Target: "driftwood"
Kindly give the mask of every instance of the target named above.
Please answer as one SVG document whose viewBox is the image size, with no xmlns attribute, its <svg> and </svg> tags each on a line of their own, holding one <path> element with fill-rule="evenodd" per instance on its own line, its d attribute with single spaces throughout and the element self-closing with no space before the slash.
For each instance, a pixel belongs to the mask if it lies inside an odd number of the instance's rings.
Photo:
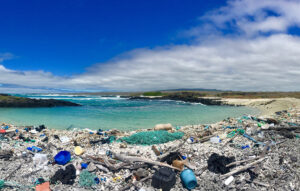
<svg viewBox="0 0 300 191">
<path fill-rule="evenodd" d="M 286 131 L 284 130 L 291 131 L 300 130 L 300 127 L 291 127 L 287 128 L 283 127 L 275 127 L 277 128 L 273 127 L 275 128 L 261 129 L 261 131 Z"/>
<path fill-rule="evenodd" d="M 222 175 L 221 176 L 222 179 L 237 173 L 248 169 L 249 168 L 261 162 L 265 159 L 267 158 L 260 158 L 260 159 L 254 162 L 248 164 L 242 167 L 235 169 L 232 171 L 226 174 Z"/>
<path fill-rule="evenodd" d="M 226 167 L 230 167 L 234 165 L 236 165 L 242 163 L 248 162 L 254 160 L 256 160 L 261 158 L 263 157 L 255 157 L 255 158 L 243 160 L 234 162 L 231 163 L 226 165 Z"/>
<path fill-rule="evenodd" d="M 135 162 L 142 162 L 153 165 L 161 166 L 170 168 L 181 171 L 180 169 L 172 166 L 165 163 L 160 162 L 140 157 L 134 157 L 128 156 L 117 154 L 113 152 L 112 153 L 115 157 L 117 159 L 126 163 L 131 163 L 131 164 Z"/>
<path fill-rule="evenodd" d="M 120 163 L 114 165 L 110 163 L 107 157 L 103 157 L 105 158 L 103 159 L 106 167 L 107 166 L 110 170 L 114 171 L 118 170 L 127 165 L 128 165 L 128 162 L 124 162 Z"/>
<path fill-rule="evenodd" d="M 246 179 L 246 181 L 250 183 L 254 183 L 258 185 L 266 187 L 270 187 L 270 185 L 266 183 L 264 183 L 254 180 L 253 181 Z"/>
<path fill-rule="evenodd" d="M 163 155 L 157 156 L 157 160 L 159 161 L 163 161 L 164 159 L 170 155 L 170 154 L 179 152 L 180 148 L 186 143 L 187 139 L 186 140 L 176 146 L 168 148 L 169 149 L 164 152 L 166 153 L 161 154 Z"/>
</svg>

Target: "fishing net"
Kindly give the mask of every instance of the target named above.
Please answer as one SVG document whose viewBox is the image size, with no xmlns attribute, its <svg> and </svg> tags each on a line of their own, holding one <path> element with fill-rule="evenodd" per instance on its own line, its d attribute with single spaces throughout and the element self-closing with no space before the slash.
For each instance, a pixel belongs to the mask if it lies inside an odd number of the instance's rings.
<svg viewBox="0 0 300 191">
<path fill-rule="evenodd" d="M 80 186 L 85 187 L 90 187 L 95 184 L 95 180 L 93 180 L 97 177 L 95 175 L 89 172 L 87 171 L 89 170 L 83 170 L 80 174 L 79 182 Z"/>
<path fill-rule="evenodd" d="M 151 131 L 139 132 L 132 135 L 128 137 L 125 137 L 121 138 L 121 140 L 126 142 L 129 144 L 143 145 L 147 145 L 160 144 L 179 139 L 181 139 L 185 133 L 181 132 L 170 133 L 166 131 L 161 130 L 163 131 Z"/>
</svg>

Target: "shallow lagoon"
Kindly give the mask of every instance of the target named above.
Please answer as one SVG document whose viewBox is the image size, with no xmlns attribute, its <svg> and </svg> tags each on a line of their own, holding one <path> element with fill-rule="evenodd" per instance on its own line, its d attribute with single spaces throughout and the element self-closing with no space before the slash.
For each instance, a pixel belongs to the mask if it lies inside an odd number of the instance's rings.
<svg viewBox="0 0 300 191">
<path fill-rule="evenodd" d="M 224 119 L 228 117 L 239 117 L 245 114 L 254 114 L 258 112 L 252 108 L 244 107 L 218 106 L 207 106 L 200 104 L 194 104 L 175 101 L 141 100 L 129 100 L 124 98 L 116 97 L 86 96 L 58 95 L 53 94 L 51 95 L 21 95 L 25 97 L 47 99 L 45 98 L 61 99 L 82 104 L 82 107 L 66 107 L 44 108 L 0 108 L 0 121 L 20 125 L 36 125 L 45 124 L 48 128 L 65 129 L 71 126 L 72 128 L 107 129 L 133 130 L 143 128 L 152 128 L 155 124 L 162 123 L 170 123 L 174 126 L 190 125 L 195 124 L 204 124 L 216 122 Z"/>
</svg>

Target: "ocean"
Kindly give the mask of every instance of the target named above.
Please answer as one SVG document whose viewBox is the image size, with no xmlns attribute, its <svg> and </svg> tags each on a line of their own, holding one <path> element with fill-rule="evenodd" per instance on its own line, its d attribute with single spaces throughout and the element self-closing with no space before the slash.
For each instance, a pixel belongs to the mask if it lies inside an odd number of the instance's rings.
<svg viewBox="0 0 300 191">
<path fill-rule="evenodd" d="M 70 101 L 84 105 L 81 107 L 64 107 L 42 108 L 0 108 L 0 121 L 17 125 L 33 125 L 35 126 L 43 124 L 49 128 L 62 129 L 68 129 L 75 128 L 82 129 L 86 128 L 91 129 L 106 129 L 133 130 L 145 128 L 152 128 L 159 123 L 170 123 L 174 126 L 178 126 L 200 124 L 206 124 L 213 123 L 231 117 L 240 117 L 245 114 L 255 114 L 259 112 L 253 108 L 243 107 L 221 106 L 206 106 L 206 105 L 167 100 L 131 100 L 117 96 L 108 97 L 102 96 L 84 96 L 72 95 L 50 94 L 24 94 L 19 96 L 42 99 L 46 99 L 50 98 Z"/>
</svg>

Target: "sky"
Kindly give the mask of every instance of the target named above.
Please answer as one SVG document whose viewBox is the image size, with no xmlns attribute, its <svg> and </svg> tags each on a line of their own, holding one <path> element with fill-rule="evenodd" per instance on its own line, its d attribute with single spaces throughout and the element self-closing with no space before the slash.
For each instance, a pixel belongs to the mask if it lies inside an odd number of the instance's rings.
<svg viewBox="0 0 300 191">
<path fill-rule="evenodd" d="M 248 91 L 300 91 L 300 0 L 231 0 L 227 1 L 217 0 L 153 0 L 149 1 L 131 0 L 124 1 L 120 0 L 26 0 L 0 0 L 0 92 L 17 93 L 30 92 L 101 91 L 143 91 L 186 88 L 197 88 Z"/>
</svg>

